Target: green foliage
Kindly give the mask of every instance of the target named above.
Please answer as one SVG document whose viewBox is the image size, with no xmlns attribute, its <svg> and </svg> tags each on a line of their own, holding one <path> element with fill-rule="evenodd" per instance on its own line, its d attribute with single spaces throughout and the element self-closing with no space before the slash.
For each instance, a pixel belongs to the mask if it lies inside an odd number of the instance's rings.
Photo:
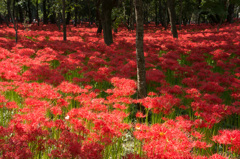
<svg viewBox="0 0 240 159">
<path fill-rule="evenodd" d="M 227 14 L 228 14 L 227 9 L 227 2 L 224 0 L 203 0 L 201 4 L 201 9 L 200 13 L 205 13 L 210 17 L 214 17 L 216 21 L 221 21 L 226 18 Z"/>
<path fill-rule="evenodd" d="M 6 14 L 7 10 L 7 5 L 6 0 L 1 0 L 0 3 L 0 14 Z"/>
<path fill-rule="evenodd" d="M 113 28 L 116 28 L 114 29 L 118 28 L 118 27 L 121 23 L 122 22 L 126 19 L 128 18 L 128 16 L 123 14 L 124 10 L 125 9 L 118 7 L 120 8 L 113 8 L 112 15 L 112 19 L 116 19 L 115 20 L 113 24 Z"/>
</svg>

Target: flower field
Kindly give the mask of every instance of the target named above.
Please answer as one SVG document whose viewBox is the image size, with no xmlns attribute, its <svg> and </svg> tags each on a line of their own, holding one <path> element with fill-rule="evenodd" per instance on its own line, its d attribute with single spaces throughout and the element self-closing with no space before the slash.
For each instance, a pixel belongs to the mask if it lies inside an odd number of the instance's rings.
<svg viewBox="0 0 240 159">
<path fill-rule="evenodd" d="M 18 44 L 15 43 L 15 30 L 4 25 L 0 25 L 0 158 L 5 159 L 12 158 L 25 159 L 29 158 L 40 159 L 52 158 L 109 159 L 168 159 L 221 159 L 230 158 L 237 159 L 240 155 L 240 26 L 238 22 L 232 24 L 223 24 L 218 33 L 216 26 L 202 24 L 185 26 L 179 33 L 179 39 L 173 39 L 170 30 L 166 31 L 161 27 L 156 27 L 152 24 L 145 28 L 144 43 L 148 96 L 143 99 L 137 99 L 136 90 L 136 68 L 135 31 L 132 32 L 120 27 L 119 32 L 114 34 L 114 45 L 105 46 L 102 35 L 96 35 L 97 28 L 83 25 L 77 27 L 67 26 L 67 42 L 62 41 L 63 32 L 58 31 L 57 25 L 45 25 L 39 26 L 33 25 L 26 31 L 21 24 L 18 32 L 19 40 Z M 138 110 L 137 103 L 141 103 L 145 110 Z"/>
</svg>

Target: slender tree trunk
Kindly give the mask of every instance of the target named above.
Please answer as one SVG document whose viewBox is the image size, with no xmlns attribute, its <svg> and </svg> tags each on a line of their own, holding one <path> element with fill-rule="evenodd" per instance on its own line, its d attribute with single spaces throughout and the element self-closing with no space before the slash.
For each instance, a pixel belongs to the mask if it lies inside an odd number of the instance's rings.
<svg viewBox="0 0 240 159">
<path fill-rule="evenodd" d="M 67 40 L 66 33 L 66 24 L 65 11 L 65 0 L 62 0 L 62 13 L 63 27 L 63 40 L 66 41 Z"/>
<path fill-rule="evenodd" d="M 112 44 L 113 43 L 112 30 L 112 23 L 111 14 L 113 6 L 113 4 L 112 0 L 105 0 L 103 1 L 102 2 L 102 7 L 101 18 L 101 22 L 103 30 L 104 36 L 104 42 L 108 45 Z"/>
<path fill-rule="evenodd" d="M 17 5 L 17 11 L 16 16 L 18 12 L 19 14 L 19 19 L 20 21 L 18 22 L 23 23 L 24 22 L 24 18 L 22 8 L 20 5 Z M 19 0 L 15 1 L 18 2 L 19 2 Z"/>
<path fill-rule="evenodd" d="M 70 23 L 71 17 L 71 13 L 69 12 L 67 12 L 66 25 L 69 25 Z"/>
<path fill-rule="evenodd" d="M 89 26 L 91 26 L 91 10 L 90 5 L 91 1 L 88 1 L 88 16 L 89 22 Z"/>
<path fill-rule="evenodd" d="M 107 45 L 109 45 L 113 43 L 112 33 L 111 22 L 112 24 L 111 13 L 112 9 L 110 9 L 102 11 L 101 20 L 103 30 L 104 36 L 104 40 Z"/>
<path fill-rule="evenodd" d="M 146 0 L 147 2 L 146 1 L 147 5 L 146 3 L 145 17 L 144 16 L 145 22 L 144 22 L 148 27 L 148 20 L 149 16 L 148 18 L 149 14 L 149 2 L 148 1 L 150 0 Z"/>
<path fill-rule="evenodd" d="M 57 17 L 57 25 L 60 32 L 61 29 L 61 14 L 62 13 L 58 12 Z"/>
<path fill-rule="evenodd" d="M 134 30 L 134 26 L 135 12 L 134 4 L 132 3 L 134 3 L 133 0 L 130 0 L 130 13 L 129 24 L 129 28 L 130 30 Z"/>
<path fill-rule="evenodd" d="M 180 8 L 179 19 L 179 30 L 183 29 L 182 28 L 182 17 L 183 7 L 182 0 L 180 0 L 179 4 L 180 2 L 179 6 L 180 4 Z"/>
<path fill-rule="evenodd" d="M 155 0 L 155 24 L 157 27 L 158 23 L 158 9 L 157 0 Z"/>
<path fill-rule="evenodd" d="M 44 24 L 48 24 L 48 17 L 46 7 L 46 0 L 43 0 L 43 22 Z"/>
<path fill-rule="evenodd" d="M 77 24 L 77 20 L 78 8 L 79 7 L 75 6 L 74 10 L 75 14 L 74 25 L 76 28 Z M 75 4 L 77 5 L 77 2 L 79 1 L 75 0 Z"/>
<path fill-rule="evenodd" d="M 97 30 L 98 35 L 99 34 L 101 34 L 103 29 L 102 26 L 101 20 L 100 22 Z"/>
<path fill-rule="evenodd" d="M 38 7 L 38 0 L 36 0 L 36 17 L 38 25 L 39 27 L 39 20 Z"/>
<path fill-rule="evenodd" d="M 197 22 L 199 26 L 201 22 L 201 14 L 198 14 L 198 19 Z M 198 0 L 198 10 L 199 12 L 201 8 L 200 8 L 202 0 Z"/>
<path fill-rule="evenodd" d="M 227 22 L 232 23 L 233 23 L 234 11 L 234 6 L 235 8 L 234 4 L 231 4 L 230 2 L 228 9 Z"/>
<path fill-rule="evenodd" d="M 174 38 L 178 38 L 178 35 L 176 25 L 176 20 L 175 5 L 175 0 L 167 0 L 168 11 L 171 25 L 171 31 L 173 35 Z"/>
<path fill-rule="evenodd" d="M 71 16 L 71 11 L 67 11 L 66 25 L 69 25 L 70 23 L 71 18 L 72 14 Z M 71 5 L 72 1 L 72 0 L 69 1 Z M 68 8 L 70 8 L 69 5 Z M 66 7 L 65 6 L 65 8 L 66 8 Z"/>
<path fill-rule="evenodd" d="M 28 10 L 29 24 L 33 23 L 32 22 L 32 17 L 31 6 L 31 2 L 32 1 L 28 0 Z"/>
<path fill-rule="evenodd" d="M 97 34 L 103 33 L 102 32 L 102 25 L 100 11 L 100 7 L 99 9 L 100 5 L 100 0 L 97 0 L 96 5 L 96 22 L 98 26 Z"/>
<path fill-rule="evenodd" d="M 51 24 L 55 24 L 56 22 L 56 12 L 54 10 L 50 16 L 50 20 Z"/>
<path fill-rule="evenodd" d="M 18 39 L 18 13 L 19 7 L 17 4 L 15 8 L 15 0 L 13 0 L 12 7 L 13 10 L 12 19 L 14 25 L 15 35 L 15 41 L 17 45 Z"/>
<path fill-rule="evenodd" d="M 11 4 L 11 0 L 7 0 L 7 12 L 8 12 L 7 16 L 7 20 L 5 21 L 8 21 L 7 24 L 9 27 L 8 22 L 10 22 L 11 16 L 11 8 L 10 10 Z"/>
<path fill-rule="evenodd" d="M 0 14 L 0 23 L 1 25 L 3 21 L 1 13 Z"/>
<path fill-rule="evenodd" d="M 159 0 L 159 19 L 161 24 L 165 29 L 166 31 L 167 29 L 167 24 L 168 26 L 167 22 L 168 24 L 167 19 L 167 9 L 164 8 L 167 8 L 163 6 L 162 1 L 163 0 Z M 166 4 L 165 5 L 166 7 Z"/>
<path fill-rule="evenodd" d="M 137 67 L 137 88 L 138 98 L 142 98 L 146 97 L 147 93 L 146 84 L 146 78 L 145 63 L 143 46 L 143 42 L 144 30 L 143 25 L 144 21 L 143 16 L 143 5 L 142 0 L 134 0 L 135 9 L 136 21 L 137 28 L 136 29 L 136 49 Z"/>
</svg>

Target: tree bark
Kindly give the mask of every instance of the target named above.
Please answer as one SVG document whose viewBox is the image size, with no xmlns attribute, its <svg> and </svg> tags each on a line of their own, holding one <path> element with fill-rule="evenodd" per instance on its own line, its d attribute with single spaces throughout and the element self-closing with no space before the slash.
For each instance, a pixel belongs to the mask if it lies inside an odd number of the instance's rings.
<svg viewBox="0 0 240 159">
<path fill-rule="evenodd" d="M 111 9 L 102 11 L 101 20 L 103 30 L 104 36 L 104 42 L 108 45 L 112 44 L 113 43 L 112 32 L 111 24 L 112 22 L 111 17 L 111 13 L 112 9 L 110 10 Z"/>
<path fill-rule="evenodd" d="M 232 23 L 233 23 L 234 13 L 234 6 L 235 8 L 234 4 L 231 4 L 230 2 L 228 9 L 227 22 Z"/>
<path fill-rule="evenodd" d="M 78 11 L 77 2 L 79 1 L 75 0 L 75 5 L 76 5 L 74 9 L 75 16 L 74 23 L 75 28 L 77 25 L 77 17 Z"/>
<path fill-rule="evenodd" d="M 67 12 L 66 25 L 69 25 L 70 24 L 71 16 L 71 12 Z"/>
<path fill-rule="evenodd" d="M 165 8 L 167 8 L 163 6 L 162 1 L 163 0 L 159 0 L 159 19 L 161 24 L 165 29 L 166 31 L 167 29 L 167 12 Z"/>
<path fill-rule="evenodd" d="M 11 0 L 7 0 L 7 12 L 8 12 L 7 16 L 7 20 L 5 21 L 8 21 L 7 23 L 8 27 L 9 26 L 9 22 L 8 24 L 9 21 L 10 23 L 11 15 L 11 8 L 10 10 L 11 4 Z"/>
<path fill-rule="evenodd" d="M 89 26 L 91 26 L 91 10 L 90 5 L 91 1 L 89 0 L 87 4 L 88 6 L 88 16 L 89 22 Z"/>
<path fill-rule="evenodd" d="M 18 39 L 18 15 L 17 17 L 18 13 L 19 7 L 17 4 L 15 8 L 15 0 L 13 0 L 12 7 L 13 10 L 12 15 L 12 20 L 14 25 L 15 35 L 15 41 L 17 45 Z"/>
<path fill-rule="evenodd" d="M 57 25 L 60 32 L 61 29 L 61 14 L 62 13 L 58 12 L 57 17 Z"/>
<path fill-rule="evenodd" d="M 134 26 L 135 12 L 134 4 L 132 3 L 134 3 L 133 0 L 130 0 L 130 10 L 129 23 L 129 28 L 130 30 L 134 30 Z"/>
<path fill-rule="evenodd" d="M 96 23 L 98 26 L 97 34 L 103 33 L 102 32 L 102 26 L 100 12 L 100 0 L 97 0 L 96 5 Z"/>
<path fill-rule="evenodd" d="M 43 22 L 44 24 L 48 24 L 48 19 L 46 7 L 46 0 L 43 0 Z"/>
<path fill-rule="evenodd" d="M 157 27 L 158 23 L 158 9 L 157 0 L 155 0 L 155 24 Z"/>
<path fill-rule="evenodd" d="M 112 30 L 112 26 L 111 28 L 112 24 L 111 13 L 113 8 L 113 4 L 114 5 L 112 0 L 106 0 L 102 1 L 102 7 L 101 18 L 101 22 L 103 30 L 104 37 L 104 41 L 107 45 L 111 45 L 113 43 Z"/>
<path fill-rule="evenodd" d="M 201 14 L 198 14 L 198 17 L 197 22 L 199 26 L 201 22 Z M 198 0 L 198 10 L 199 12 L 201 8 L 200 8 L 202 0 Z"/>
<path fill-rule="evenodd" d="M 167 0 L 168 11 L 171 25 L 171 31 L 173 35 L 174 38 L 178 38 L 178 35 L 176 25 L 176 20 L 175 5 L 175 0 Z"/>
<path fill-rule="evenodd" d="M 57 12 L 53 11 L 50 16 L 50 18 L 49 16 L 51 24 L 56 24 L 56 13 Z"/>
<path fill-rule="evenodd" d="M 32 1 L 28 0 L 28 10 L 29 24 L 33 23 L 32 22 L 32 17 L 31 6 L 31 2 Z"/>
<path fill-rule="evenodd" d="M 16 15 L 18 18 L 17 14 L 19 13 L 19 22 L 22 23 L 24 22 L 24 18 L 23 14 L 22 7 L 18 4 L 16 8 L 17 8 L 16 11 Z M 19 2 L 19 0 L 15 1 L 18 2 Z M 17 20 L 18 22 L 18 19 Z"/>
<path fill-rule="evenodd" d="M 146 84 L 146 80 L 145 61 L 144 55 L 143 44 L 144 29 L 143 25 L 144 21 L 143 12 L 143 5 L 142 0 L 134 0 L 135 9 L 136 21 L 137 28 L 136 29 L 136 50 L 137 68 L 137 88 L 138 98 L 142 98 L 146 97 L 147 93 Z"/>
<path fill-rule="evenodd" d="M 66 24 L 65 11 L 65 0 L 62 0 L 62 7 L 63 11 L 62 9 L 62 14 L 63 28 L 63 40 L 66 41 L 67 40 L 66 33 Z"/>
<path fill-rule="evenodd" d="M 180 8 L 179 19 L 179 30 L 183 29 L 182 28 L 182 17 L 183 7 L 182 0 L 180 0 L 179 4 L 180 2 L 179 6 L 180 4 Z"/>
<path fill-rule="evenodd" d="M 36 17 L 38 25 L 39 27 L 39 20 L 38 7 L 38 0 L 36 0 Z"/>
</svg>

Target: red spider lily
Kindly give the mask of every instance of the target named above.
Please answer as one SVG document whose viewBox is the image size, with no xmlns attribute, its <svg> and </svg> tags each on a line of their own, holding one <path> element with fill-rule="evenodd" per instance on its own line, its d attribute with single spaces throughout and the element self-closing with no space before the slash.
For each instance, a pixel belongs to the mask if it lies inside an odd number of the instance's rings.
<svg viewBox="0 0 240 159">
<path fill-rule="evenodd" d="M 6 104 L 6 108 L 10 109 L 14 109 L 18 108 L 18 106 L 16 102 L 12 101 L 13 102 L 9 102 Z"/>
<path fill-rule="evenodd" d="M 195 97 L 195 99 L 200 97 L 201 95 L 201 93 L 199 92 L 200 91 L 194 88 L 190 89 L 187 89 L 186 91 L 187 95 L 184 97 L 194 99 Z"/>
<path fill-rule="evenodd" d="M 198 141 L 194 141 L 193 146 L 197 148 L 204 149 L 211 147 L 213 145 L 210 145 L 205 142 L 200 141 L 196 140 Z"/>
<path fill-rule="evenodd" d="M 148 96 L 155 96 L 158 95 L 154 92 L 150 92 L 149 91 Z"/>
<path fill-rule="evenodd" d="M 30 57 L 35 54 L 35 50 L 27 48 L 25 49 L 20 49 L 16 52 L 22 56 L 26 56 Z"/>
<path fill-rule="evenodd" d="M 137 112 L 136 115 L 137 118 L 145 118 L 146 116 L 145 114 L 144 116 L 142 112 Z"/>
<path fill-rule="evenodd" d="M 191 139 L 188 138 L 184 132 L 183 132 L 179 129 L 173 126 L 178 124 L 174 122 L 171 123 L 174 124 L 174 125 L 166 124 L 161 125 L 159 124 L 155 124 L 150 127 L 143 126 L 139 125 L 136 125 L 136 130 L 138 131 L 134 132 L 134 134 L 137 139 L 142 140 L 144 139 L 144 143 L 143 150 L 148 154 L 146 155 L 150 158 L 164 158 L 182 156 L 191 156 L 190 153 L 192 146 Z"/>
<path fill-rule="evenodd" d="M 64 43 L 60 40 L 62 36 L 62 32 L 57 31 L 57 25 L 49 25 L 31 26 L 31 31 L 24 31 L 19 28 L 19 44 L 15 45 L 12 39 L 6 39 L 15 35 L 14 29 L 1 24 L 0 35 L 0 75 L 2 82 L 0 82 L 0 106 L 3 114 L 13 108 L 17 108 L 18 112 L 13 111 L 5 128 L 0 127 L 0 158 L 35 158 L 40 152 L 49 153 L 49 158 L 103 158 L 105 145 L 115 144 L 116 138 L 120 138 L 124 135 L 126 130 L 131 129 L 131 125 L 123 122 L 129 114 L 126 109 L 131 103 L 141 103 L 154 113 L 161 113 L 164 124 L 153 124 L 149 126 L 142 124 L 135 124 L 134 137 L 143 143 L 144 158 L 226 158 L 218 154 L 206 156 L 195 156 L 194 147 L 198 149 L 206 149 L 209 145 L 204 141 L 205 133 L 201 128 L 210 128 L 227 116 L 240 113 L 240 99 L 239 58 L 240 52 L 239 31 L 240 27 L 236 24 L 223 26 L 218 33 L 210 25 L 187 26 L 180 32 L 179 39 L 175 40 L 170 37 L 170 31 L 163 31 L 151 23 L 145 33 L 144 44 L 147 73 L 147 79 L 162 86 L 157 89 L 163 95 L 159 96 L 150 92 L 148 98 L 137 100 L 132 98 L 136 91 L 136 82 L 134 81 L 136 73 L 136 51 L 134 50 L 135 32 L 130 32 L 120 27 L 120 32 L 114 35 L 115 43 L 110 46 L 105 46 L 101 36 L 95 34 L 96 28 L 83 28 L 68 26 L 69 41 Z M 217 136 L 213 137 L 214 142 L 227 145 L 232 152 L 238 153 L 239 149 L 238 138 L 239 134 L 233 130 L 221 130 Z M 193 110 L 191 118 L 196 119 L 191 122 L 189 115 L 181 116 L 170 120 L 165 116 L 174 110 L 173 106 Z M 95 88 L 92 84 L 93 79 L 96 82 L 108 81 L 115 87 L 104 90 Z M 132 154 L 125 157 L 142 158 L 136 154 Z M 137 117 L 144 117 L 144 114 L 137 113 Z M 182 110 L 178 113 L 185 113 L 189 110 Z M 35 42 L 25 36 L 34 38 Z M 174 78 L 178 78 L 177 86 Z M 155 87 L 151 82 L 149 87 Z M 178 112 L 173 112 L 174 117 Z M 200 133 L 196 132 L 197 127 Z M 70 77 L 70 81 L 66 80 Z"/>
<path fill-rule="evenodd" d="M 22 69 L 18 66 L 11 63 L 9 62 L 11 61 L 1 61 L 0 64 L 0 76 L 2 79 L 9 80 L 15 80 L 19 81 L 20 80 L 20 76 L 19 74 L 21 70 Z"/>
<path fill-rule="evenodd" d="M 162 112 L 166 114 L 170 113 L 171 110 L 173 106 L 177 106 L 179 104 L 180 100 L 176 98 L 175 99 L 172 95 L 166 94 L 166 95 L 158 97 L 152 97 L 154 98 L 146 97 L 146 98 L 142 100 L 142 104 L 145 108 L 150 109 L 152 109 L 153 112 L 156 113 Z"/>
<path fill-rule="evenodd" d="M 77 85 L 70 83 L 66 81 L 65 81 L 61 83 L 57 88 L 64 93 L 72 93 L 74 94 L 85 93 L 89 91 L 87 89 L 83 89 Z"/>
<path fill-rule="evenodd" d="M 41 99 L 41 98 L 56 99 L 60 97 L 60 94 L 50 85 L 43 83 L 39 83 L 33 82 L 35 83 L 24 83 L 18 84 L 19 86 L 15 91 L 19 94 L 24 97 L 31 97 Z"/>
<path fill-rule="evenodd" d="M 146 79 L 147 81 L 151 81 L 158 82 L 165 78 L 165 76 L 160 70 L 156 69 L 151 69 L 153 70 L 147 70 L 146 73 Z"/>
<path fill-rule="evenodd" d="M 127 108 L 125 105 L 115 104 L 114 103 L 113 108 L 119 109 L 122 110 L 128 109 Z"/>
<path fill-rule="evenodd" d="M 129 96 L 133 95 L 136 91 L 136 85 L 135 81 L 127 79 L 114 77 L 114 78 L 111 79 L 111 82 L 115 87 L 112 92 L 113 92 L 113 97 L 125 96 Z"/>
<path fill-rule="evenodd" d="M 60 107 L 54 106 L 56 107 L 53 107 L 50 109 L 53 115 L 54 113 L 55 117 L 57 115 L 61 115 L 62 113 L 62 111 Z"/>
<path fill-rule="evenodd" d="M 240 154 L 240 131 L 238 130 L 221 130 L 223 131 L 219 131 L 219 135 L 217 135 L 213 137 L 213 141 L 217 142 L 217 143 L 226 145 L 230 145 L 230 150 L 238 154 Z"/>
</svg>

